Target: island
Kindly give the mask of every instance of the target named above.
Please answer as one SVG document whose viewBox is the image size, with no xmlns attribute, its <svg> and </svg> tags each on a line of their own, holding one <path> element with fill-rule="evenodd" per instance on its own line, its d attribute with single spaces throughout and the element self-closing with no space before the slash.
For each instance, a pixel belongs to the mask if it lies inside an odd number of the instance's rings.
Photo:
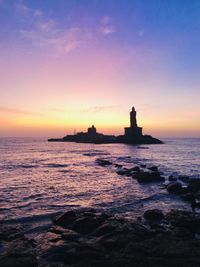
<svg viewBox="0 0 200 267">
<path fill-rule="evenodd" d="M 98 133 L 94 125 L 93 126 L 88 128 L 87 132 L 79 132 L 73 135 L 67 135 L 62 138 L 53 138 L 47 140 L 50 142 L 67 142 L 88 143 L 103 144 L 114 143 L 135 144 L 160 144 L 164 143 L 160 140 L 155 138 L 150 135 L 143 135 L 142 131 L 142 127 L 138 127 L 137 123 L 136 112 L 135 108 L 133 106 L 132 109 L 130 113 L 130 127 L 125 127 L 124 130 L 124 135 L 114 136 L 116 135 L 105 135 L 101 133 Z"/>
</svg>

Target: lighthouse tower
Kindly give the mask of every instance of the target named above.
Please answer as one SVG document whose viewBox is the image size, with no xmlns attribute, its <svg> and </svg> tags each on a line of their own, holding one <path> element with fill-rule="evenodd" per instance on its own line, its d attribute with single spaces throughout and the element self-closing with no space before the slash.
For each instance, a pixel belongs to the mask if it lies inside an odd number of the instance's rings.
<svg viewBox="0 0 200 267">
<path fill-rule="evenodd" d="M 125 138 L 129 139 L 129 140 L 133 138 L 138 138 L 142 137 L 142 127 L 139 127 L 137 126 L 136 111 L 134 107 L 132 107 L 132 109 L 130 113 L 130 127 L 123 128 L 125 129 Z"/>
</svg>

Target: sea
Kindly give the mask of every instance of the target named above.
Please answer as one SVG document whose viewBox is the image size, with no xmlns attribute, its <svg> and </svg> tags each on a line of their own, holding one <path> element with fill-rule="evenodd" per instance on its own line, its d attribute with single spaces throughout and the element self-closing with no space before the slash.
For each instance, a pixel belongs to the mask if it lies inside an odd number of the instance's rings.
<svg viewBox="0 0 200 267">
<path fill-rule="evenodd" d="M 15 224 L 21 224 L 30 232 L 38 231 L 50 225 L 53 217 L 65 211 L 80 208 L 93 208 L 99 211 L 104 211 L 128 218 L 137 218 L 141 216 L 146 209 L 158 208 L 166 212 L 172 209 L 191 209 L 190 205 L 174 195 L 169 195 L 165 187 L 168 182 L 168 178 L 171 174 L 175 176 L 182 175 L 196 178 L 200 178 L 200 138 L 173 138 L 162 139 L 165 144 L 157 145 L 143 145 L 109 144 L 87 144 L 64 142 L 48 142 L 46 138 L 0 138 L 0 223 Z M 156 183 L 140 184 L 133 178 L 122 175 L 118 175 L 115 164 L 119 164 L 125 167 L 130 167 L 146 165 L 146 168 L 153 166 L 158 166 L 159 170 L 166 179 L 165 184 L 161 183 Z M 107 159 L 114 164 L 107 166 L 99 166 L 96 161 L 98 159 Z"/>
</svg>

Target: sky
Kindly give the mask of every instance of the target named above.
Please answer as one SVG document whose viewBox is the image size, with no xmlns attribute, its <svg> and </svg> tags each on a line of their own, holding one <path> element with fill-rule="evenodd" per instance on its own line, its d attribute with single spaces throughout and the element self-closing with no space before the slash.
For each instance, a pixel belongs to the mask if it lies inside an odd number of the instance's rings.
<svg viewBox="0 0 200 267">
<path fill-rule="evenodd" d="M 133 105 L 137 111 L 138 125 L 142 127 L 145 134 L 151 134 L 157 137 L 200 137 L 200 4 L 200 0 L 66 0 L 0 0 L 0 136 L 37 136 L 58 137 L 78 131 L 83 131 L 93 124 L 97 127 L 97 131 L 109 134 L 123 134 L 123 128 L 129 126 L 129 113 Z"/>
</svg>

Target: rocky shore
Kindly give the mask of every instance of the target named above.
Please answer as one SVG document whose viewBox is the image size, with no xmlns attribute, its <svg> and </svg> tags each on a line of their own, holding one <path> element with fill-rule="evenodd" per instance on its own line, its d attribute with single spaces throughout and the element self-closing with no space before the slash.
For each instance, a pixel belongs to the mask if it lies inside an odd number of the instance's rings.
<svg viewBox="0 0 200 267">
<path fill-rule="evenodd" d="M 145 212 L 143 216 L 134 221 L 128 220 L 105 213 L 99 213 L 91 209 L 83 209 L 79 210 L 71 210 L 53 219 L 52 227 L 45 232 L 36 235 L 33 240 L 19 233 L 21 229 L 3 226 L 0 227 L 1 250 L 0 267 L 65 267 L 69 266 L 78 267 L 80 266 L 89 267 L 97 266 L 102 267 L 111 267 L 134 266 L 139 267 L 148 266 L 163 267 L 174 266 L 195 267 L 200 266 L 200 215 L 187 211 L 173 210 L 164 215 L 161 210 L 149 210 Z"/>
<path fill-rule="evenodd" d="M 135 165 L 129 168 L 117 162 L 113 162 L 106 158 L 98 158 L 95 163 L 104 168 L 112 168 L 120 176 L 129 176 L 136 180 L 139 184 L 156 183 L 161 183 L 168 193 L 177 195 L 184 201 L 188 201 L 191 205 L 191 211 L 185 210 L 173 210 L 165 212 L 159 209 L 151 209 L 147 210 L 139 217 L 132 219 L 126 219 L 121 216 L 117 216 L 110 213 L 102 213 L 93 209 L 84 209 L 70 210 L 56 217 L 52 218 L 52 224 L 48 229 L 37 233 L 32 236 L 23 233 L 23 227 L 14 227 L 3 224 L 0 225 L 0 267 L 99 267 L 171 267 L 175 267 L 179 266 L 184 267 L 195 267 L 200 266 L 200 214 L 196 212 L 200 206 L 199 202 L 195 201 L 199 199 L 200 185 L 200 180 L 183 176 L 177 176 L 171 175 L 167 177 L 161 172 L 157 166 L 147 166 L 144 164 Z"/>
</svg>

